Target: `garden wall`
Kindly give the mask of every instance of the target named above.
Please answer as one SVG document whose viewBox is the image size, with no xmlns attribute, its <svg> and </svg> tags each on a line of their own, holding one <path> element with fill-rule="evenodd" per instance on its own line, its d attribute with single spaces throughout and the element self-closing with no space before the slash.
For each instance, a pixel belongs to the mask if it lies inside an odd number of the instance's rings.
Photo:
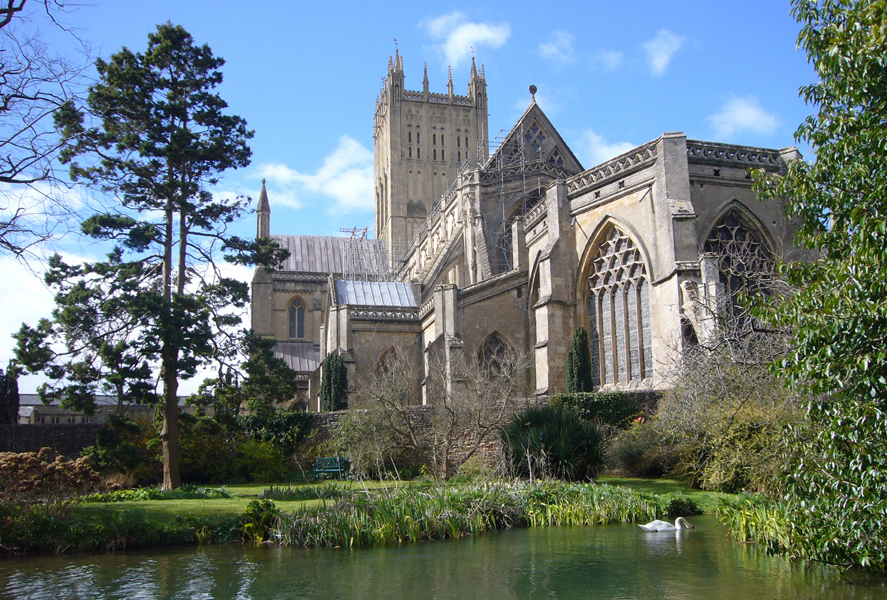
<svg viewBox="0 0 887 600">
<path fill-rule="evenodd" d="M 38 425 L 0 425 L 0 452 L 37 452 L 44 447 L 50 447 L 55 453 L 70 457 L 78 457 L 83 448 L 95 444 L 97 430 L 101 428 L 102 424 L 42 424 Z"/>
</svg>

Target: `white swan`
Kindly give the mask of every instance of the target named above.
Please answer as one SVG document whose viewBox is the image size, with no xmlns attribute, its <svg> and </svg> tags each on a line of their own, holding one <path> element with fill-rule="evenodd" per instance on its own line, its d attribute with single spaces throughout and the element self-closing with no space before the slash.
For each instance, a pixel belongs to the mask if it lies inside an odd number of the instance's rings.
<svg viewBox="0 0 887 600">
<path fill-rule="evenodd" d="M 674 531 L 682 529 L 694 529 L 695 527 L 690 524 L 682 517 L 678 517 L 674 525 L 668 522 L 659 520 L 655 520 L 644 525 L 638 524 L 639 527 L 646 531 L 651 532 Z"/>
</svg>

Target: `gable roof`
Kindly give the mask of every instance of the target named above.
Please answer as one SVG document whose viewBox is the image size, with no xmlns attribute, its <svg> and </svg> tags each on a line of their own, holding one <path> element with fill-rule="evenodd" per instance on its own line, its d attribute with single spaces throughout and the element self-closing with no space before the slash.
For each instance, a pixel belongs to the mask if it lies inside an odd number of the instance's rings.
<svg viewBox="0 0 887 600">
<path fill-rule="evenodd" d="M 534 99 L 486 163 L 485 169 L 492 169 L 498 166 L 506 167 L 513 163 L 520 161 L 522 149 L 524 162 L 545 162 L 570 174 L 580 173 L 584 170 L 581 164 Z"/>
<path fill-rule="evenodd" d="M 358 239 L 338 236 L 272 235 L 271 238 L 291 253 L 280 270 L 285 271 L 309 273 L 345 274 L 345 259 L 348 253 L 348 245 L 358 253 L 359 260 L 354 260 L 348 273 L 363 274 L 375 273 L 384 266 L 385 258 L 382 240 L 370 239 Z"/>
<path fill-rule="evenodd" d="M 319 367 L 320 363 L 320 348 L 312 342 L 277 342 L 274 349 L 274 357 L 281 359 L 292 369 L 300 373 L 311 373 Z"/>
</svg>

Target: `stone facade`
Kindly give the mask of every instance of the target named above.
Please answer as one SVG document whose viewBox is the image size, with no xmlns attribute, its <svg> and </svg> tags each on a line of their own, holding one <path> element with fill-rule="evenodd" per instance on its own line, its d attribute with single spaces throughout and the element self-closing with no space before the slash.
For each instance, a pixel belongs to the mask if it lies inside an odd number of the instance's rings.
<svg viewBox="0 0 887 600">
<path fill-rule="evenodd" d="M 759 202 L 747 171 L 753 167 L 777 174 L 800 155 L 793 147 L 776 150 L 689 140 L 681 133 L 669 133 L 591 169 L 584 169 L 534 99 L 501 144 L 487 157 L 486 81 L 473 64 L 468 96 L 454 96 L 451 77 L 447 94 L 430 94 L 426 73 L 423 92 L 404 91 L 402 59 L 395 55 L 376 106 L 375 153 L 377 247 L 353 247 L 353 252 L 382 253 L 360 264 L 385 263 L 386 269 L 351 270 L 350 278 L 381 281 L 408 283 L 411 297 L 387 301 L 355 298 L 343 303 L 331 290 L 347 269 L 311 272 L 310 304 L 317 309 L 305 338 L 317 344 L 319 357 L 333 351 L 345 355 L 350 381 L 373 374 L 386 351 L 406 352 L 416 364 L 417 388 L 422 386 L 430 348 L 441 348 L 447 361 L 461 352 L 477 357 L 490 344 L 528 354 L 534 359 L 526 381 L 528 393 L 540 396 L 564 391 L 566 357 L 575 327 L 589 330 L 595 385 L 598 389 L 662 389 L 683 347 L 712 335 L 713 321 L 693 306 L 721 307 L 731 284 L 718 253 L 734 247 L 751 248 L 769 260 L 800 256 L 792 241 L 794 225 L 786 219 L 780 201 Z M 253 283 L 253 328 L 258 332 L 285 341 L 282 316 L 297 290 L 288 288 L 306 273 L 292 270 L 272 275 L 258 270 Z M 260 204 L 259 235 L 270 235 L 270 207 L 263 187 L 264 205 Z M 309 405 L 316 408 L 316 390 L 306 390 Z"/>
</svg>

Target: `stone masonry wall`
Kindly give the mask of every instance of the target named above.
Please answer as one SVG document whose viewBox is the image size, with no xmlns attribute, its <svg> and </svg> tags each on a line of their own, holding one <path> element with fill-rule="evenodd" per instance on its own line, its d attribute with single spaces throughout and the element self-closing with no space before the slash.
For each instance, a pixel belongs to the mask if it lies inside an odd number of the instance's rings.
<svg viewBox="0 0 887 600">
<path fill-rule="evenodd" d="M 36 452 L 45 447 L 51 448 L 55 453 L 74 458 L 78 457 L 83 448 L 95 444 L 97 430 L 103 425 L 97 424 L 87 424 L 47 425 L 0 425 L 0 452 Z"/>
</svg>

